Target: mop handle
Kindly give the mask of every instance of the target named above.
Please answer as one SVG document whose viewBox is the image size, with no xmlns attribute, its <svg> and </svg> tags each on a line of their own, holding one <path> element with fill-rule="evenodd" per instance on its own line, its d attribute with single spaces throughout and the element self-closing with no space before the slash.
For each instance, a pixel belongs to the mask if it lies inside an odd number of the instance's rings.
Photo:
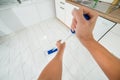
<svg viewBox="0 0 120 80">
<path fill-rule="evenodd" d="M 70 34 L 64 38 L 64 39 L 60 42 L 63 43 L 70 37 L 74 34 L 75 34 L 75 31 L 71 30 L 71 33 L 73 34 Z M 59 50 L 57 48 L 53 48 L 49 50 L 46 52 L 49 54 L 51 54 L 55 52 Z M 86 20 L 89 20 L 90 18 L 88 14 L 85 14 L 83 15 Z"/>
<path fill-rule="evenodd" d="M 68 35 L 60 42 L 63 43 L 74 34 L 75 34 L 75 31 L 71 30 L 71 34 Z M 51 54 L 59 50 L 55 47 L 56 48 L 53 48 L 47 51 L 48 54 Z"/>
<path fill-rule="evenodd" d="M 67 35 L 64 39 L 62 39 L 61 43 L 63 43 L 70 37 L 74 34 L 75 34 L 75 30 L 74 32 L 71 28 L 71 33 Z"/>
</svg>

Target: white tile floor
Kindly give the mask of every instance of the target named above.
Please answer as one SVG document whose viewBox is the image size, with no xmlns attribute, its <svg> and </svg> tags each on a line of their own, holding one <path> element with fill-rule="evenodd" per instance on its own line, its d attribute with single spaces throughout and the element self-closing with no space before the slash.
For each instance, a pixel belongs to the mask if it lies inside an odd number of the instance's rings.
<svg viewBox="0 0 120 80">
<path fill-rule="evenodd" d="M 51 59 L 54 55 L 46 56 L 44 53 L 44 51 L 49 49 L 55 46 L 56 41 L 63 38 L 68 34 L 69 30 L 68 28 L 56 19 L 54 18 L 52 18 L 35 25 L 32 26 L 26 29 L 22 30 L 18 32 L 13 36 L 2 41 L 0 45 L 0 80 L 37 80 L 38 77 L 41 72 L 46 65 Z M 66 41 L 66 48 L 64 53 L 63 64 L 63 72 L 62 79 L 65 80 L 108 80 L 104 73 L 101 70 L 92 57 L 89 53 L 82 45 L 77 39 L 74 35 L 73 37 Z"/>
<path fill-rule="evenodd" d="M 120 29 L 120 24 L 116 24 L 118 25 L 114 26 L 114 28 L 101 39 L 103 40 L 100 40 L 100 43 L 114 55 L 120 59 L 120 48 L 119 50 L 120 46 L 119 42 L 120 40 L 120 31 L 119 33 Z"/>
</svg>

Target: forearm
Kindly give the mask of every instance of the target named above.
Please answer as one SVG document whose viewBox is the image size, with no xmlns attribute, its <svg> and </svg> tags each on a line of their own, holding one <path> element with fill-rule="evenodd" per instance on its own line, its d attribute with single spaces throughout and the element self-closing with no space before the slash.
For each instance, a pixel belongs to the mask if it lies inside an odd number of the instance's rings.
<svg viewBox="0 0 120 80">
<path fill-rule="evenodd" d="M 61 80 L 62 72 L 62 55 L 59 51 L 56 56 L 52 59 L 44 69 L 41 74 L 38 80 Z"/>
<path fill-rule="evenodd" d="M 108 77 L 110 80 L 120 80 L 120 75 L 119 77 L 120 71 L 120 60 L 113 55 L 106 49 L 96 41 L 93 39 L 92 39 L 88 41 L 82 41 L 83 45 L 87 48 L 93 57 L 101 68 Z"/>
</svg>

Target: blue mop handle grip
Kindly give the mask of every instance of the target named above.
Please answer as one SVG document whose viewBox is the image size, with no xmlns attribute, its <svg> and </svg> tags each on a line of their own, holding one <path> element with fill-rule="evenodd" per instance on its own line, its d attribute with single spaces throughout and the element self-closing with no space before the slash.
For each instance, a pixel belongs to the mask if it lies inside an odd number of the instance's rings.
<svg viewBox="0 0 120 80">
<path fill-rule="evenodd" d="M 50 50 L 46 53 L 51 54 L 55 52 L 59 50 L 56 48 L 54 48 Z M 83 15 L 86 20 L 89 20 L 90 18 L 91 17 L 87 14 L 85 14 Z M 71 33 L 74 34 L 75 34 L 75 30 L 74 32 L 71 28 Z"/>
<path fill-rule="evenodd" d="M 83 14 L 83 15 L 86 20 L 90 20 L 90 16 L 87 14 Z"/>
</svg>

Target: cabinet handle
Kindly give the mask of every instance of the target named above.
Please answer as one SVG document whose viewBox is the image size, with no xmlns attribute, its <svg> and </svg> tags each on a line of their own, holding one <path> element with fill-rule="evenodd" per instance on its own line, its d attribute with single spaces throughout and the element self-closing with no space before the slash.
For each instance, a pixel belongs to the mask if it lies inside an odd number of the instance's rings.
<svg viewBox="0 0 120 80">
<path fill-rule="evenodd" d="M 60 2 L 60 4 L 64 5 L 65 3 L 64 2 Z"/>
<path fill-rule="evenodd" d="M 65 9 L 63 7 L 59 7 L 63 10 Z"/>
</svg>

